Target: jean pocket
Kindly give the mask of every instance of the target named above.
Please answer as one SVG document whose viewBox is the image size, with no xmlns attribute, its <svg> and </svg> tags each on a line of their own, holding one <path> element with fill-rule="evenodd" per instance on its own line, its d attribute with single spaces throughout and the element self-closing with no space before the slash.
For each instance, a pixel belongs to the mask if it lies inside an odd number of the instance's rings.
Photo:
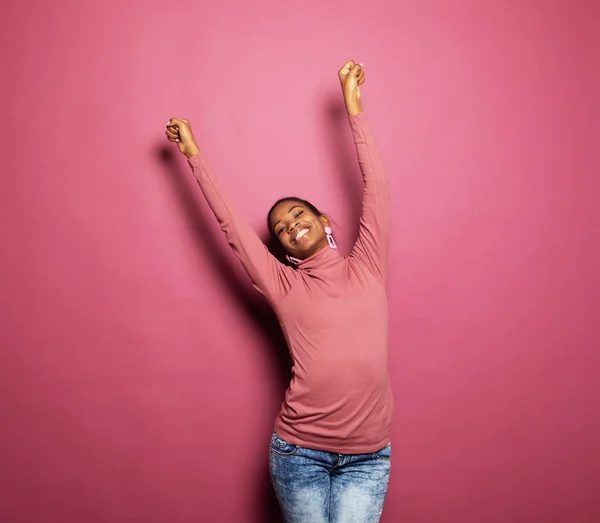
<svg viewBox="0 0 600 523">
<path fill-rule="evenodd" d="M 288 442 L 279 437 L 276 433 L 273 433 L 271 443 L 271 451 L 277 454 L 285 456 L 294 454 L 298 448 L 298 445 L 295 445 Z"/>
<path fill-rule="evenodd" d="M 373 457 L 377 459 L 387 459 L 387 460 L 391 459 L 391 441 L 390 443 L 378 451 L 377 451 L 373 453 Z"/>
</svg>

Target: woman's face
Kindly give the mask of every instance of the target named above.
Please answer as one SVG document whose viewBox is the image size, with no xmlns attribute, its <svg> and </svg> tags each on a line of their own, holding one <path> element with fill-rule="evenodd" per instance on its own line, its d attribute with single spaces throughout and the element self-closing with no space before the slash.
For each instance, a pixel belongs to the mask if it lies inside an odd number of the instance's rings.
<svg viewBox="0 0 600 523">
<path fill-rule="evenodd" d="M 291 256 L 301 259 L 306 259 L 328 245 L 324 227 L 330 225 L 329 221 L 325 215 L 318 216 L 300 202 L 289 200 L 280 203 L 276 206 L 271 214 L 270 225 L 285 251 Z"/>
</svg>

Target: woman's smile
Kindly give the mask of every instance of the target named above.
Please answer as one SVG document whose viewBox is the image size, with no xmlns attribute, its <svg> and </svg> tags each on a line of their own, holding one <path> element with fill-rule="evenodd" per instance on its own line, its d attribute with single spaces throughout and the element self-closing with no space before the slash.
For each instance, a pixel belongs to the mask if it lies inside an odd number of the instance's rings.
<svg viewBox="0 0 600 523">
<path fill-rule="evenodd" d="M 306 235 L 309 231 L 310 227 L 304 226 L 302 226 L 297 229 L 294 233 L 292 239 L 292 243 L 296 243 L 302 238 L 306 236 Z"/>
</svg>

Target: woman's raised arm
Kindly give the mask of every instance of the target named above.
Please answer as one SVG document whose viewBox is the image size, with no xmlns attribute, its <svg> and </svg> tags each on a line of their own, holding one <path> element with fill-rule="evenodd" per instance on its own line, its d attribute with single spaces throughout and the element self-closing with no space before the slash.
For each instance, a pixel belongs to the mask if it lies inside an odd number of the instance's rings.
<svg viewBox="0 0 600 523">
<path fill-rule="evenodd" d="M 271 304 L 275 304 L 289 289 L 295 274 L 293 269 L 282 264 L 272 255 L 255 232 L 232 204 L 228 195 L 213 172 L 199 148 L 193 135 L 189 121 L 179 118 L 170 118 L 165 133 L 170 141 L 176 143 L 179 149 L 187 158 L 195 177 L 229 244 L 249 275 L 255 288 L 264 295 Z"/>
</svg>

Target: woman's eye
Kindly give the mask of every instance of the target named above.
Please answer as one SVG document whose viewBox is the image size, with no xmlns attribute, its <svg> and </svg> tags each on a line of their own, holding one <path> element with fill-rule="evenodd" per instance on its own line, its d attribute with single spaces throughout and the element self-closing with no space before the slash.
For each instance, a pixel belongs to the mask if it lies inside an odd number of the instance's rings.
<svg viewBox="0 0 600 523">
<path fill-rule="evenodd" d="M 281 227 L 277 232 L 278 236 L 279 235 L 285 230 L 285 227 Z"/>
<path fill-rule="evenodd" d="M 303 213 L 303 211 L 299 211 L 295 216 L 295 220 L 296 219 L 302 215 Z"/>
</svg>

